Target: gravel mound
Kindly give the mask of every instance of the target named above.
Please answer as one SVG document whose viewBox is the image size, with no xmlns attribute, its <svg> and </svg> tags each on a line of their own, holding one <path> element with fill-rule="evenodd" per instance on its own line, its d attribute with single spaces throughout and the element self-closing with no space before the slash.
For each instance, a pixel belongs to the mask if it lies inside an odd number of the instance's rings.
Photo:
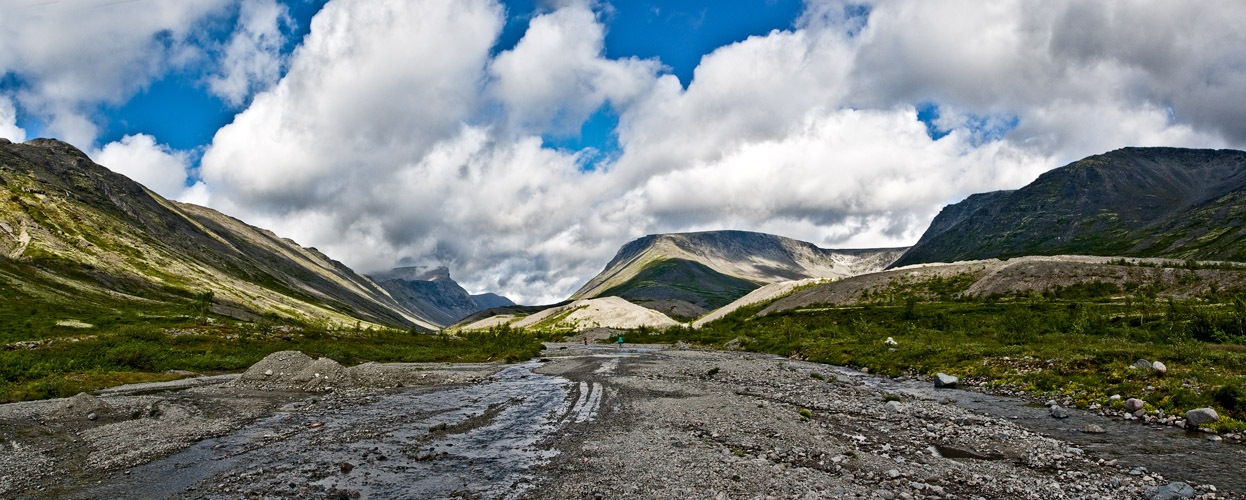
<svg viewBox="0 0 1246 500">
<path fill-rule="evenodd" d="M 107 403 L 95 396 L 85 393 L 80 393 L 72 397 L 57 401 L 57 406 L 51 413 L 52 418 L 67 419 L 90 419 L 91 414 L 98 416 L 109 412 L 111 409 Z"/>
<path fill-rule="evenodd" d="M 252 366 L 230 385 L 234 387 L 270 391 L 300 391 L 321 393 L 342 389 L 373 389 L 461 383 L 473 383 L 484 379 L 497 370 L 497 365 L 487 364 L 472 365 L 468 364 L 444 365 L 439 364 L 367 363 L 347 368 L 331 358 L 314 359 L 298 351 L 282 351 L 271 354 Z"/>
</svg>

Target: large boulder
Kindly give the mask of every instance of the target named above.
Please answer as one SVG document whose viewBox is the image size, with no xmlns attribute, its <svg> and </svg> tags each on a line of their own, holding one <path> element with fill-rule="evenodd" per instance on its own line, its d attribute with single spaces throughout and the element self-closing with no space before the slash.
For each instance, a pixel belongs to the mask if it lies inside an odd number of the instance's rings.
<svg viewBox="0 0 1246 500">
<path fill-rule="evenodd" d="M 958 386 L 959 380 L 957 377 L 940 372 L 935 375 L 934 382 L 935 387 L 940 388 L 949 388 Z"/>
<path fill-rule="evenodd" d="M 1215 410 L 1211 408 L 1199 408 L 1185 412 L 1186 416 L 1187 426 L 1196 428 L 1204 424 L 1215 422 L 1219 419 L 1219 416 Z"/>
<path fill-rule="evenodd" d="M 1129 412 L 1135 412 L 1144 408 L 1146 403 L 1143 400 L 1135 398 L 1131 398 L 1125 401 L 1124 406 L 1125 410 Z"/>
<path fill-rule="evenodd" d="M 1152 368 L 1152 363 L 1145 359 L 1137 359 L 1132 366 L 1132 368 L 1146 371 L 1150 371 Z"/>
<path fill-rule="evenodd" d="M 1159 361 L 1154 361 L 1151 365 L 1151 369 L 1159 375 L 1163 375 L 1167 373 L 1167 368 L 1165 364 Z"/>
</svg>

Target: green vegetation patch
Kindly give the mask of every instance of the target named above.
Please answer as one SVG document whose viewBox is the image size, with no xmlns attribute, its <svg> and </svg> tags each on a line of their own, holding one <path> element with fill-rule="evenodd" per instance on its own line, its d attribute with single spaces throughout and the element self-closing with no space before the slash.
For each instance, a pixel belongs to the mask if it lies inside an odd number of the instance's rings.
<svg viewBox="0 0 1246 500">
<path fill-rule="evenodd" d="M 541 344 L 536 335 L 504 327 L 455 335 L 394 330 L 333 331 L 319 326 L 282 323 L 217 323 L 205 325 L 197 321 L 184 321 L 176 326 L 164 326 L 159 322 L 140 321 L 99 328 L 89 337 L 56 340 L 34 348 L 6 348 L 0 351 L 0 402 L 72 396 L 77 393 L 127 383 L 175 379 L 169 371 L 182 370 L 200 373 L 240 372 L 274 351 L 297 350 L 314 357 L 329 357 L 347 366 L 367 362 L 474 362 L 527 360 L 540 354 Z"/>
<path fill-rule="evenodd" d="M 712 310 L 723 306 L 760 287 L 752 282 L 720 273 L 700 263 L 682 259 L 666 259 L 652 262 L 647 265 L 633 278 L 602 293 L 601 296 L 617 296 L 632 300 L 682 300 Z"/>
</svg>

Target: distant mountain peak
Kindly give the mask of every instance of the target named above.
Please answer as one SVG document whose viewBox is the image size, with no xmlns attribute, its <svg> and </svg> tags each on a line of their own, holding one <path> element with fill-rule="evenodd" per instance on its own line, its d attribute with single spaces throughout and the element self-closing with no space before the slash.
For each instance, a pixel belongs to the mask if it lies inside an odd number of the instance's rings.
<svg viewBox="0 0 1246 500">
<path fill-rule="evenodd" d="M 837 250 L 819 248 L 814 244 L 771 234 L 736 230 L 650 234 L 625 244 L 603 270 L 573 295 L 572 299 L 618 296 L 642 303 L 652 304 L 664 311 L 686 305 L 684 311 L 713 309 L 730 302 L 765 284 L 782 281 L 812 278 L 836 278 L 881 269 L 901 254 L 904 249 Z"/>
<path fill-rule="evenodd" d="M 407 266 L 368 275 L 400 303 L 410 309 L 421 311 L 434 323 L 442 327 L 450 325 L 472 314 L 489 308 L 512 305 L 512 301 L 499 295 L 490 293 L 472 295 L 451 278 L 448 266 Z"/>
<path fill-rule="evenodd" d="M 392 280 L 415 281 L 428 281 L 447 280 L 452 281 L 448 267 L 444 266 L 406 266 L 368 275 L 377 282 Z"/>
</svg>

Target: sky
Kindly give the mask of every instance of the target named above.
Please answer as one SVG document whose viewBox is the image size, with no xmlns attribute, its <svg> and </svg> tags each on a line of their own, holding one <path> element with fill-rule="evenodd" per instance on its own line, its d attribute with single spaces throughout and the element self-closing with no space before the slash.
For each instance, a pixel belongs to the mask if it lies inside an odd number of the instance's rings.
<svg viewBox="0 0 1246 500">
<path fill-rule="evenodd" d="M 365 274 L 400 265 L 445 265 L 470 292 L 497 291 L 525 304 L 563 300 L 604 267 L 623 243 L 651 233 L 729 229 L 769 232 L 835 248 L 911 246 L 942 207 L 977 192 L 1020 188 L 1044 172 L 1085 157 L 1132 145 L 1246 149 L 1246 8 L 1241 1 L 915 0 L 518 0 L 0 0 L 0 136 L 15 141 L 51 136 L 72 143 L 100 163 L 169 198 L 205 205 L 313 247 Z"/>
</svg>

